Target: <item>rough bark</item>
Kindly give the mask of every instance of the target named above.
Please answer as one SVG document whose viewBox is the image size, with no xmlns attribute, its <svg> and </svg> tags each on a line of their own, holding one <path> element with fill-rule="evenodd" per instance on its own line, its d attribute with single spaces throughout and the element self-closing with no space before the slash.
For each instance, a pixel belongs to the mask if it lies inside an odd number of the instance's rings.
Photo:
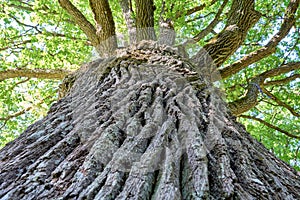
<svg viewBox="0 0 300 200">
<path fill-rule="evenodd" d="M 80 28 L 86 35 L 90 41 L 91 41 L 92 45 L 96 47 L 100 42 L 98 36 L 97 36 L 95 27 L 91 24 L 79 10 L 79 9 L 74 6 L 69 0 L 58 0 L 59 3 L 62 8 L 67 11 L 69 15 L 73 18 L 76 23 Z"/>
<path fill-rule="evenodd" d="M 216 91 L 201 75 L 196 72 L 195 66 L 179 56 L 174 49 L 144 42 L 133 48 L 125 50 L 116 57 L 96 61 L 84 66 L 77 72 L 75 82 L 67 95 L 52 106 L 47 116 L 29 127 L 19 138 L 9 144 L 0 151 L 0 199 L 205 199 L 300 199 L 300 178 L 292 168 L 277 158 L 247 133 L 242 125 L 237 123 Z"/>
<path fill-rule="evenodd" d="M 89 1 L 91 9 L 94 15 L 95 22 L 95 26 L 88 21 L 85 16 L 81 13 L 79 9 L 72 4 L 69 0 L 57 0 L 62 8 L 67 11 L 69 15 L 73 18 L 76 23 L 80 28 L 86 35 L 101 57 L 108 57 L 113 54 L 117 47 L 117 43 L 115 30 L 115 26 L 111 10 L 109 6 L 109 2 L 106 0 L 91 0 Z"/>
</svg>

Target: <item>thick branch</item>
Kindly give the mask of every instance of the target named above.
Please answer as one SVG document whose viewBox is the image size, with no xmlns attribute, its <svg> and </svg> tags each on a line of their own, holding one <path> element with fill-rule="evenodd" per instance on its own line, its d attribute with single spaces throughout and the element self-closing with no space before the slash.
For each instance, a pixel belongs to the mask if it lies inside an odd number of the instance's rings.
<svg viewBox="0 0 300 200">
<path fill-rule="evenodd" d="M 258 61 L 270 55 L 276 51 L 276 47 L 281 40 L 286 36 L 294 24 L 296 19 L 295 18 L 295 13 L 299 5 L 299 0 L 291 0 L 291 1 L 286 10 L 285 15 L 284 21 L 280 29 L 277 34 L 273 36 L 266 46 L 253 52 L 239 60 L 228 66 L 220 70 L 220 71 L 222 78 L 226 78 L 238 72 L 243 69 L 249 65 Z"/>
<path fill-rule="evenodd" d="M 153 1 L 154 0 L 135 0 L 136 6 L 136 17 L 137 37 L 137 41 L 148 40 L 156 40 L 156 37 L 154 29 L 154 13 L 155 7 Z"/>
<path fill-rule="evenodd" d="M 258 102 L 257 103 L 257 99 L 260 89 L 261 91 L 259 84 L 261 81 L 262 80 L 258 77 L 249 83 L 246 94 L 245 96 L 232 102 L 228 103 L 229 108 L 231 111 L 233 115 L 238 116 L 256 106 Z"/>
<path fill-rule="evenodd" d="M 269 70 L 261 74 L 260 76 L 264 78 L 264 79 L 276 76 L 298 69 L 300 69 L 300 62 L 292 62 L 294 63 L 289 63 L 281 66 L 277 68 L 275 68 L 271 70 Z"/>
<path fill-rule="evenodd" d="M 254 10 L 254 0 L 249 0 L 245 1 L 239 0 L 235 0 L 232 5 L 231 10 L 229 14 L 229 19 L 224 30 L 220 32 L 217 36 L 210 40 L 208 44 L 203 47 L 208 53 L 211 57 L 217 67 L 221 66 L 227 59 L 231 55 L 235 52 L 242 43 L 246 37 L 248 31 L 259 19 L 261 15 L 260 13 Z M 198 54 L 203 52 L 199 51 L 192 59 L 195 64 L 201 62 L 198 58 L 202 56 Z"/>
<path fill-rule="evenodd" d="M 47 79 L 62 79 L 67 75 L 71 73 L 71 71 L 65 70 L 44 69 L 9 69 L 11 70 L 1 71 L 0 72 L 0 81 L 2 81 L 6 79 L 20 77 L 34 78 Z"/>
<path fill-rule="evenodd" d="M 112 14 L 112 12 L 109 6 L 109 2 L 106 0 L 90 0 L 90 6 L 93 13 L 96 24 L 96 35 L 98 36 L 99 42 L 100 42 L 96 48 L 100 56 L 105 56 L 103 57 L 109 56 L 114 52 L 117 47 L 117 43 L 115 30 L 115 26 Z"/>
<path fill-rule="evenodd" d="M 273 95 L 263 88 L 264 84 L 263 83 L 266 78 L 268 78 L 280 75 L 300 68 L 300 62 L 295 62 L 297 63 L 289 63 L 285 65 L 283 65 L 274 69 L 269 70 L 259 75 L 250 82 L 248 86 L 247 91 L 245 96 L 239 99 L 229 103 L 229 107 L 234 115 L 238 116 L 239 115 L 249 110 L 255 106 L 257 105 L 257 100 L 259 92 L 264 93 L 271 98 L 280 105 L 288 109 L 293 115 L 298 116 L 300 115 L 294 111 L 290 106 L 283 102 L 279 100 Z"/>
<path fill-rule="evenodd" d="M 90 41 L 91 41 L 92 45 L 96 47 L 99 43 L 100 42 L 96 33 L 96 29 L 95 28 L 85 17 L 69 0 L 58 0 L 58 1 L 62 8 L 66 10 L 74 19 L 76 23 L 80 28 L 86 35 Z"/>
<path fill-rule="evenodd" d="M 259 122 L 267 126 L 268 127 L 278 131 L 282 133 L 283 133 L 289 137 L 297 139 L 300 139 L 300 136 L 294 135 L 282 129 L 267 122 L 261 119 L 255 117 L 244 115 L 240 115 L 240 117 L 241 117 L 254 120 Z"/>
</svg>

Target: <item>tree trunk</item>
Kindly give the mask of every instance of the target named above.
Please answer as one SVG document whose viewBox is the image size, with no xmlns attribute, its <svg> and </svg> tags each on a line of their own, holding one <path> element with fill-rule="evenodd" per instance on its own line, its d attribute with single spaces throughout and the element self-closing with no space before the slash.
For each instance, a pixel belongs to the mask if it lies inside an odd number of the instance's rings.
<svg viewBox="0 0 300 200">
<path fill-rule="evenodd" d="M 174 49 L 151 42 L 142 42 L 136 47 L 125 50 L 115 57 L 103 60 L 97 60 L 82 67 L 75 75 L 76 79 L 68 94 L 52 106 L 47 116 L 29 127 L 20 137 L 3 148 L 0 153 L 1 162 L 0 169 L 0 199 L 173 199 L 300 199 L 300 178 L 292 168 L 277 158 L 247 133 L 242 125 L 236 122 L 215 89 L 198 74 L 191 63 L 178 56 Z"/>
</svg>

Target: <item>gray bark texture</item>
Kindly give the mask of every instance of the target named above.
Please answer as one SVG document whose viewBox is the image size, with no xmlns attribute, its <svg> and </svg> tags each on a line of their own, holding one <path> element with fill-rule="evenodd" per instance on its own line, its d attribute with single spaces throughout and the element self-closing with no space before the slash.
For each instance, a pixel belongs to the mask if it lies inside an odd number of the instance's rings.
<svg viewBox="0 0 300 200">
<path fill-rule="evenodd" d="M 29 127 L 21 136 L 0 150 L 0 199 L 16 199 L 20 200 L 39 199 L 167 199 L 173 200 L 180 199 L 283 199 L 287 200 L 300 199 L 300 178 L 292 168 L 269 152 L 265 147 L 250 136 L 242 125 L 236 122 L 216 89 L 197 72 L 201 66 L 193 64 L 178 55 L 175 49 L 152 42 L 143 42 L 138 45 L 121 51 L 117 56 L 108 59 L 96 60 L 83 66 L 74 76 L 72 86 L 66 95 L 51 107 L 47 116 Z"/>
</svg>

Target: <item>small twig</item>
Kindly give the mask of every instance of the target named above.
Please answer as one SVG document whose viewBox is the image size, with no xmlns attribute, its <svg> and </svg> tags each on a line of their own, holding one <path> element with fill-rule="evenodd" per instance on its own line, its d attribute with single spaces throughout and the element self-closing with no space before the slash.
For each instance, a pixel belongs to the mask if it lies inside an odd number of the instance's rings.
<svg viewBox="0 0 300 200">
<path fill-rule="evenodd" d="M 267 126 L 268 127 L 278 131 L 288 136 L 289 137 L 297 139 L 300 139 L 300 136 L 294 135 L 282 129 L 267 122 L 261 119 L 254 117 L 246 115 L 242 115 L 238 116 L 241 117 L 254 120 L 259 122 Z"/>
<path fill-rule="evenodd" d="M 270 92 L 264 88 L 262 88 L 264 94 L 265 94 L 279 105 L 286 108 L 287 109 L 292 113 L 290 114 L 292 114 L 297 117 L 300 117 L 300 114 L 299 114 L 290 106 L 284 102 L 280 100 L 274 95 Z"/>
</svg>

